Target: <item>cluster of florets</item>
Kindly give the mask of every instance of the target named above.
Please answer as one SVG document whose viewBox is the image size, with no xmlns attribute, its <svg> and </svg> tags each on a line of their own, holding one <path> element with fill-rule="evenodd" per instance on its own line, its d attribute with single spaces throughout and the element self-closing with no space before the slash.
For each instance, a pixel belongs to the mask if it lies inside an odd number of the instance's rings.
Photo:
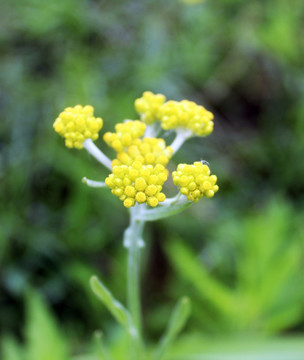
<svg viewBox="0 0 304 360">
<path fill-rule="evenodd" d="M 105 133 L 103 138 L 106 143 L 116 151 L 119 152 L 123 151 L 126 148 L 131 146 L 134 140 L 140 138 L 144 134 L 146 127 L 145 123 L 138 120 L 133 121 L 127 121 L 123 123 L 118 123 L 115 127 L 116 133 L 109 132 Z"/>
<path fill-rule="evenodd" d="M 144 133 L 146 125 L 140 121 L 128 121 L 116 125 L 114 134 L 109 132 L 104 135 L 105 142 L 117 151 L 117 156 L 112 162 L 112 166 L 113 172 L 106 179 L 106 185 L 110 187 L 113 194 L 120 198 L 126 207 L 134 206 L 137 203 L 141 204 L 146 203 L 154 208 L 160 202 L 164 201 L 166 197 L 161 191 L 162 187 L 168 176 L 168 172 L 165 167 L 172 155 L 173 151 L 170 147 L 167 147 L 165 141 L 161 138 L 140 138 Z"/>
<path fill-rule="evenodd" d="M 54 130 L 65 138 L 66 147 L 79 149 L 84 147 L 104 165 L 112 169 L 112 173 L 106 178 L 105 183 L 111 190 L 123 203 L 127 208 L 144 203 L 154 207 L 167 198 L 161 190 L 168 176 L 168 171 L 165 167 L 172 156 L 187 138 L 192 135 L 203 136 L 209 135 L 213 129 L 213 114 L 204 108 L 191 101 L 183 100 L 179 102 L 175 101 L 166 101 L 166 96 L 146 91 L 141 98 L 136 99 L 135 104 L 136 111 L 140 114 L 141 120 L 128 120 L 115 126 L 115 132 L 106 132 L 103 137 L 104 141 L 117 152 L 116 158 L 112 162 L 90 141 L 98 139 L 98 133 L 103 125 L 103 120 L 93 116 L 93 107 L 88 105 L 83 107 L 79 105 L 66 108 L 54 122 Z M 188 200 L 196 202 L 203 196 L 210 198 L 218 191 L 217 179 L 216 175 L 210 175 L 209 166 L 200 162 L 195 162 L 191 165 L 179 164 L 176 171 L 172 174 L 174 184 L 180 188 L 180 193 L 186 196 Z M 165 130 L 176 130 L 176 137 L 171 146 L 167 146 L 164 139 L 153 137 L 158 126 L 150 125 L 156 121 L 160 122 L 161 127 Z"/>
<path fill-rule="evenodd" d="M 198 105 L 192 101 L 183 100 L 179 102 L 172 100 L 165 102 L 165 97 L 160 94 L 154 94 L 150 92 L 144 92 L 141 98 L 136 99 L 135 104 L 135 109 L 140 115 L 142 120 L 149 124 L 156 121 L 160 121 L 161 126 L 164 130 L 181 129 L 187 129 L 193 134 L 199 136 L 208 136 L 213 130 L 213 114 L 202 106 Z"/>
<path fill-rule="evenodd" d="M 212 198 L 219 188 L 216 184 L 218 178 L 214 175 L 210 175 L 210 171 L 209 167 L 201 162 L 195 162 L 191 165 L 187 164 L 179 164 L 176 171 L 172 172 L 173 181 L 176 186 L 180 187 L 180 192 L 184 195 L 186 195 L 189 201 L 197 202 L 201 198 L 205 196 L 208 198 Z"/>
<path fill-rule="evenodd" d="M 138 113 L 141 117 L 141 120 L 148 124 L 150 124 L 158 120 L 159 120 L 159 111 L 160 107 L 165 103 L 166 97 L 162 94 L 154 94 L 149 91 L 147 91 L 143 93 L 142 97 L 135 100 L 135 108 Z"/>
<path fill-rule="evenodd" d="M 117 159 L 113 159 L 112 166 L 120 165 L 124 164 L 130 166 L 134 161 L 138 161 L 145 165 L 154 165 L 160 164 L 166 166 L 170 159 L 172 155 L 173 151 L 171 147 L 166 145 L 165 141 L 161 138 L 145 138 L 141 139 L 137 139 L 133 141 L 132 145 L 125 150 L 117 154 Z"/>
<path fill-rule="evenodd" d="M 87 105 L 83 107 L 80 105 L 73 107 L 68 107 L 63 111 L 55 121 L 53 126 L 56 132 L 65 138 L 65 143 L 67 147 L 80 149 L 83 148 L 83 144 L 84 140 L 89 139 L 95 140 L 99 137 L 98 133 L 101 129 L 103 125 L 103 120 L 100 118 L 95 118 L 93 114 L 94 110 L 93 106 Z"/>
<path fill-rule="evenodd" d="M 144 165 L 139 161 L 134 161 L 131 166 L 124 165 L 114 166 L 111 174 L 105 180 L 107 186 L 111 189 L 112 193 L 118 197 L 123 202 L 124 206 L 128 208 L 134 206 L 136 202 L 140 204 L 145 203 L 153 207 L 157 206 L 159 202 L 164 201 L 166 197 L 164 193 L 161 192 L 162 187 L 168 176 L 168 170 L 162 165 L 158 164 L 154 166 L 152 165 Z"/>
<path fill-rule="evenodd" d="M 194 102 L 185 100 L 179 102 L 175 101 L 168 101 L 159 109 L 162 129 L 167 130 L 181 128 L 185 128 L 191 130 L 193 134 L 200 136 L 206 136 L 210 134 L 213 130 L 213 114 L 207 110 L 202 106 L 198 105 Z"/>
</svg>

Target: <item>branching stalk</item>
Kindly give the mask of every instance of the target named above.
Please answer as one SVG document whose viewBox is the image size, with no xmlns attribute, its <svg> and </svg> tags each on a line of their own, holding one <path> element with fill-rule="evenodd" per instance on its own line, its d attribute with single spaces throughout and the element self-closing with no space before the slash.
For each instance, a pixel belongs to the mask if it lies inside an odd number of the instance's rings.
<svg viewBox="0 0 304 360">
<path fill-rule="evenodd" d="M 145 221 L 153 221 L 165 218 L 176 214 L 182 211 L 188 207 L 192 204 L 184 195 L 178 194 L 177 196 L 171 199 L 167 199 L 167 203 L 158 207 L 153 209 L 149 209 L 144 206 L 141 211 L 135 215 L 138 220 Z"/>
<path fill-rule="evenodd" d="M 142 344 L 142 318 L 140 302 L 140 249 L 143 243 L 142 236 L 144 224 L 144 221 L 140 220 L 135 217 L 140 210 L 140 206 L 138 205 L 131 209 L 130 225 L 125 232 L 124 237 L 124 244 L 128 251 L 127 278 L 127 297 L 128 307 L 132 317 L 133 321 L 138 333 L 139 340 Z M 142 360 L 142 357 L 138 357 L 138 360 Z"/>
<path fill-rule="evenodd" d="M 83 143 L 83 147 L 99 162 L 110 170 L 112 170 L 111 160 L 96 146 L 92 140 L 93 139 L 86 139 Z"/>
<path fill-rule="evenodd" d="M 170 145 L 173 150 L 173 154 L 175 154 L 183 144 L 186 140 L 192 136 L 192 132 L 191 131 L 187 131 L 183 129 L 182 131 L 177 130 L 176 132 L 176 136 L 174 140 L 171 145 Z"/>
<path fill-rule="evenodd" d="M 82 182 L 88 186 L 90 187 L 97 188 L 107 187 L 106 183 L 104 182 L 97 181 L 88 179 L 89 178 L 84 177 L 83 179 L 82 177 Z"/>
</svg>

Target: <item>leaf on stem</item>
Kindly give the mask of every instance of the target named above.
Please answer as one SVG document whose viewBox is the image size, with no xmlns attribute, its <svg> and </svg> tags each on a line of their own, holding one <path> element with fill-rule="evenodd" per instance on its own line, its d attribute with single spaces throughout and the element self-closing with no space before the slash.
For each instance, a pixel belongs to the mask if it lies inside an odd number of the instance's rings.
<svg viewBox="0 0 304 360">
<path fill-rule="evenodd" d="M 192 203 L 188 201 L 178 201 L 175 203 L 173 203 L 168 206 L 158 206 L 157 208 L 153 209 L 147 209 L 143 211 L 141 211 L 137 218 L 138 220 L 147 221 L 153 221 L 165 218 L 176 214 L 184 210 L 189 207 Z"/>
<path fill-rule="evenodd" d="M 130 335 L 134 338 L 138 338 L 138 332 L 134 325 L 130 314 L 126 308 L 119 302 L 115 299 L 111 293 L 97 277 L 98 276 L 92 276 L 90 280 L 90 284 L 93 292 L 99 298 L 112 314 L 119 324 L 121 324 Z"/>
<path fill-rule="evenodd" d="M 165 354 L 169 349 L 173 342 L 184 326 L 190 314 L 191 307 L 190 304 L 190 299 L 184 296 L 177 304 L 172 312 L 171 317 L 168 323 L 167 328 L 157 347 L 152 360 L 161 360 Z"/>
<path fill-rule="evenodd" d="M 102 332 L 97 330 L 94 334 L 94 338 L 96 345 L 96 349 L 99 360 L 110 360 L 112 359 L 108 351 L 105 346 L 104 342 L 103 341 L 103 336 Z"/>
<path fill-rule="evenodd" d="M 229 288 L 224 285 L 211 275 L 206 267 L 203 263 L 199 261 L 197 254 L 194 254 L 188 246 L 181 241 L 173 241 L 166 245 L 166 251 L 172 263 L 183 278 L 194 286 L 203 299 L 207 299 L 225 316 L 230 315 L 233 308 L 235 308 L 235 299 L 234 295 Z"/>
</svg>

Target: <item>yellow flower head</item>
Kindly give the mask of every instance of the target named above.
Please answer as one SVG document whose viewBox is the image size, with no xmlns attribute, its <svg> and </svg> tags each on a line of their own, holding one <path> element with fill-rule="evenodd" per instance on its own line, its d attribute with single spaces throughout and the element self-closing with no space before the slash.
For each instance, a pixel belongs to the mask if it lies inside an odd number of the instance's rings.
<svg viewBox="0 0 304 360">
<path fill-rule="evenodd" d="M 132 145 L 133 141 L 137 139 L 143 135 L 147 126 L 142 122 L 138 120 L 134 121 L 128 121 L 124 123 L 120 123 L 116 124 L 115 128 L 116 132 L 115 133 L 109 132 L 105 133 L 103 138 L 105 142 L 117 152 L 122 152 L 126 148 Z"/>
<path fill-rule="evenodd" d="M 114 166 L 111 174 L 105 180 L 107 186 L 111 189 L 112 193 L 118 197 L 123 202 L 124 206 L 128 208 L 133 206 L 137 203 L 140 204 L 145 203 L 153 207 L 157 206 L 159 202 L 165 201 L 166 196 L 161 192 L 162 187 L 168 176 L 168 172 L 166 168 L 160 164 L 154 165 L 144 165 L 139 161 L 134 161 L 130 166 L 122 165 Z"/>
<path fill-rule="evenodd" d="M 180 192 L 187 196 L 188 200 L 196 202 L 205 195 L 208 198 L 212 198 L 219 188 L 216 184 L 218 178 L 214 175 L 210 175 L 210 171 L 209 167 L 201 162 L 195 162 L 191 165 L 187 164 L 179 164 L 176 171 L 172 172 L 173 181 L 176 186 L 180 187 Z"/>
<path fill-rule="evenodd" d="M 198 105 L 194 102 L 186 100 L 179 101 L 181 102 L 173 101 L 168 101 L 160 108 L 159 112 L 161 120 L 161 125 L 164 130 L 167 130 L 181 128 L 185 128 L 191 130 L 193 134 L 200 136 L 206 136 L 210 134 L 213 130 L 213 114 L 207 110 L 202 106 Z"/>
<path fill-rule="evenodd" d="M 141 120 L 148 124 L 150 124 L 158 120 L 159 120 L 159 110 L 160 108 L 164 103 L 166 99 L 165 95 L 159 94 L 154 94 L 149 91 L 145 91 L 147 92 L 144 92 L 142 97 L 135 100 L 135 108 L 137 112 L 141 116 Z"/>
<path fill-rule="evenodd" d="M 67 147 L 80 149 L 83 148 L 83 144 L 84 140 L 89 139 L 95 140 L 99 137 L 98 133 L 101 129 L 103 125 L 103 120 L 100 118 L 95 118 L 93 114 L 94 110 L 92 106 L 88 105 L 84 106 L 78 105 L 74 107 L 67 107 L 59 116 L 55 121 L 53 125 L 55 131 L 65 138 L 65 143 Z"/>
<path fill-rule="evenodd" d="M 145 138 L 141 139 L 137 139 L 133 141 L 131 146 L 130 146 L 124 151 L 117 153 L 117 159 L 113 160 L 112 166 L 122 165 L 126 165 L 130 166 L 134 161 L 138 161 L 145 165 L 154 165 L 160 164 L 166 166 L 172 155 L 173 151 L 171 147 L 166 145 L 165 141 L 161 138 Z"/>
<path fill-rule="evenodd" d="M 106 132 L 103 137 L 105 142 L 117 152 L 116 158 L 112 161 L 88 139 L 96 140 L 104 122 L 101 118 L 95 118 L 93 114 L 94 110 L 90 105 L 83 106 L 67 107 L 55 121 L 53 126 L 56 132 L 65 138 L 66 147 L 82 149 L 83 147 L 101 163 L 113 172 L 106 178 L 105 183 L 90 181 L 92 186 L 102 187 L 106 184 L 111 189 L 112 193 L 120 199 L 128 209 L 136 204 L 146 204 L 154 208 L 160 203 L 165 201 L 166 197 L 162 190 L 164 184 L 168 177 L 168 171 L 165 167 L 174 153 L 179 149 L 187 138 L 192 135 L 205 136 L 210 134 L 213 129 L 213 114 L 204 108 L 191 101 L 183 100 L 179 102 L 175 101 L 167 101 L 164 95 L 146 91 L 141 98 L 135 100 L 135 107 L 142 120 L 127 120 L 123 123 L 116 124 L 114 132 Z M 211 175 L 209 167 L 201 162 L 195 162 L 191 165 L 187 164 L 179 164 L 176 170 L 172 174 L 174 184 L 180 188 L 180 193 L 186 196 L 189 201 L 196 202 L 204 196 L 210 198 L 218 191 L 217 179 L 216 175 Z M 164 139 L 153 137 L 157 129 L 153 126 L 147 126 L 156 121 L 160 121 L 161 127 L 165 130 L 177 129 L 176 136 L 171 145 L 167 146 Z M 173 200 L 164 202 L 163 208 L 177 205 Z"/>
</svg>

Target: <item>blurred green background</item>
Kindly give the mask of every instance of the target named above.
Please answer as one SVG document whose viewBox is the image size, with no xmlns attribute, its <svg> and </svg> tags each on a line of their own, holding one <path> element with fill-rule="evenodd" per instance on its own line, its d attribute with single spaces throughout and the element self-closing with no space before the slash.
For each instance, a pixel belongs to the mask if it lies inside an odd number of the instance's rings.
<svg viewBox="0 0 304 360">
<path fill-rule="evenodd" d="M 193 299 L 193 312 L 186 330 L 191 334 L 181 347 L 193 349 L 192 342 L 201 343 L 203 337 L 231 339 L 276 336 L 302 338 L 304 327 L 304 233 L 303 225 L 304 187 L 304 5 L 302 0 L 211 0 L 207 1 L 149 0 L 140 1 L 56 0 L 3 0 L 0 6 L 0 333 L 5 360 L 61 360 L 84 353 L 92 354 L 92 334 L 95 329 L 106 329 L 108 341 L 119 338 L 114 321 L 89 291 L 88 280 L 92 273 L 100 275 L 119 300 L 125 301 L 125 253 L 121 239 L 129 216 L 118 199 L 105 189 L 90 189 L 81 183 L 82 176 L 102 181 L 108 174 L 84 151 L 68 150 L 52 128 L 53 120 L 66 106 L 93 104 L 96 114 L 104 119 L 103 132 L 113 129 L 114 124 L 126 118 L 136 119 L 133 102 L 146 90 L 163 93 L 170 99 L 189 99 L 205 106 L 215 114 L 215 129 L 211 137 L 190 139 L 173 160 L 174 164 L 206 159 L 219 179 L 220 190 L 213 200 L 204 199 L 184 213 L 146 226 L 146 246 L 143 253 L 142 297 L 146 331 L 151 343 L 160 336 L 175 300 L 186 293 Z M 38 349 L 47 337 L 50 351 L 59 350 L 50 357 Z M 101 139 L 96 144 L 113 157 Z M 298 347 L 292 342 L 291 351 Z"/>
</svg>

